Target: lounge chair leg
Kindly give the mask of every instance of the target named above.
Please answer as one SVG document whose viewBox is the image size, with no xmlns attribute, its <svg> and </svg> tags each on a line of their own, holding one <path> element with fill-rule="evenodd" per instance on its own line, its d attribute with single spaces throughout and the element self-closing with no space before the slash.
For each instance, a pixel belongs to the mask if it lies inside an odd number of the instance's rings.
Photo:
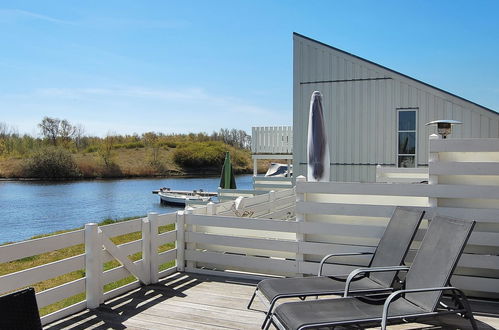
<svg viewBox="0 0 499 330">
<path fill-rule="evenodd" d="M 463 292 L 459 290 L 459 293 L 461 297 L 461 302 L 466 311 L 466 316 L 469 320 L 471 325 L 474 330 L 478 330 L 478 327 L 475 320 L 472 312 L 471 307 L 467 298 Z"/>
<path fill-rule="evenodd" d="M 256 293 L 257 289 L 256 288 L 247 306 L 247 309 L 250 309 L 252 302 L 253 302 L 256 295 Z"/>
<path fill-rule="evenodd" d="M 276 299 L 272 301 L 268 310 L 265 316 L 264 322 L 263 323 L 261 327 L 261 329 L 267 329 L 271 322 L 271 318 L 273 311 L 273 309 L 277 300 L 278 299 Z"/>
</svg>

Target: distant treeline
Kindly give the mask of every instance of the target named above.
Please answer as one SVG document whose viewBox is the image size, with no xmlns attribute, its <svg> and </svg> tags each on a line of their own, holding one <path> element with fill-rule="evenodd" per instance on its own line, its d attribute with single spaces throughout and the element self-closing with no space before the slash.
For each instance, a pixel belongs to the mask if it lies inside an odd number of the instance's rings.
<svg viewBox="0 0 499 330">
<path fill-rule="evenodd" d="M 16 129 L 5 123 L 0 122 L 0 156 L 24 156 L 41 147 L 49 145 L 62 147 L 72 152 L 93 152 L 99 150 L 103 145 L 110 146 L 115 149 L 122 148 L 160 147 L 167 146 L 175 148 L 178 143 L 219 141 L 239 149 L 249 149 L 251 145 L 251 136 L 242 130 L 224 128 L 210 134 L 204 132 L 198 133 L 179 134 L 173 133 L 167 134 L 159 132 L 151 132 L 129 135 L 109 134 L 105 137 L 86 136 L 84 127 L 80 124 L 73 125 L 68 120 L 49 117 L 45 117 L 38 125 L 41 137 L 36 137 L 26 134 L 20 135 Z"/>
<path fill-rule="evenodd" d="M 64 119 L 45 117 L 38 125 L 40 135 L 36 137 L 27 134 L 21 135 L 13 128 L 5 123 L 0 123 L 0 160 L 18 159 L 22 160 L 16 169 L 5 170 L 0 176 L 47 178 L 106 177 L 156 175 L 163 175 L 171 173 L 189 173 L 215 170 L 222 165 L 226 151 L 230 151 L 237 171 L 246 173 L 251 167 L 250 150 L 251 138 L 244 130 L 224 129 L 211 133 L 167 134 L 159 132 L 150 132 L 130 135 L 110 134 L 104 137 L 86 136 L 84 126 L 77 124 L 75 125 Z M 142 150 L 142 153 L 130 154 Z"/>
</svg>

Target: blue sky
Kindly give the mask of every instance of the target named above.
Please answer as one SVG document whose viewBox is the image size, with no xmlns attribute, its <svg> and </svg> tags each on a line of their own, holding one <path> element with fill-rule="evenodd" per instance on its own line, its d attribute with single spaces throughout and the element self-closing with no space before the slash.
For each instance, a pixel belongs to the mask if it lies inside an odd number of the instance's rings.
<svg viewBox="0 0 499 330">
<path fill-rule="evenodd" d="M 499 1 L 193 1 L 0 1 L 0 121 L 15 127 L 22 133 L 39 134 L 36 126 L 44 116 L 52 116 L 82 124 L 88 134 L 103 135 L 110 133 L 130 134 L 157 131 L 166 133 L 211 132 L 223 127 L 250 130 L 252 126 L 292 125 L 292 32 L 297 32 L 391 68 L 495 110 L 499 111 Z"/>
</svg>

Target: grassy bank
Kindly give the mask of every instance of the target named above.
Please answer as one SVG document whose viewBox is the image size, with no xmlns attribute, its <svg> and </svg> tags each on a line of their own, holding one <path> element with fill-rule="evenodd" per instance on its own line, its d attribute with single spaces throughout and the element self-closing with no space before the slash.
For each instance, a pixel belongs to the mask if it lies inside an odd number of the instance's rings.
<svg viewBox="0 0 499 330">
<path fill-rule="evenodd" d="M 79 244 L 73 246 L 34 256 L 27 257 L 22 259 L 0 264 L 0 276 L 64 259 L 84 253 L 84 244 Z M 85 270 L 81 269 L 73 272 L 44 281 L 36 283 L 32 285 L 37 292 L 45 290 L 85 277 Z M 56 303 L 41 308 L 40 312 L 42 316 L 84 300 L 85 298 L 85 292 L 80 294 L 70 297 Z M 111 238 L 113 243 L 117 245 L 141 239 L 141 232 L 135 232 Z M 106 284 L 103 289 L 106 292 L 132 282 L 136 280 L 134 276 L 131 276 L 112 283 Z M 103 271 L 109 270 L 121 266 L 118 261 L 114 260 L 108 262 L 103 265 Z M 172 242 L 159 247 L 159 252 L 163 252 L 174 248 L 176 244 Z M 174 225 L 167 225 L 159 228 L 160 233 L 174 230 Z M 141 252 L 128 256 L 133 262 L 142 258 Z M 174 260 L 172 262 L 160 265 L 160 271 L 174 266 Z M 33 237 L 32 239 L 59 234 L 72 230 L 67 230 Z M 108 219 L 98 224 L 100 225 L 110 224 L 117 221 Z M 130 219 L 117 220 L 120 221 L 132 220 Z"/>
<path fill-rule="evenodd" d="M 245 149 L 238 149 L 216 141 L 213 145 L 200 144 L 192 144 L 184 146 L 171 147 L 165 146 L 158 149 L 139 145 L 133 148 L 121 147 L 114 148 L 108 158 L 104 159 L 101 153 L 92 149 L 85 151 L 69 153 L 78 171 L 76 178 L 114 178 L 137 177 L 174 176 L 199 175 L 219 175 L 225 152 L 229 151 L 233 160 L 233 166 L 236 174 L 251 173 L 252 165 L 250 152 Z M 0 157 L 0 178 L 21 178 L 40 177 L 27 171 L 31 155 L 19 156 Z M 53 179 L 58 177 L 48 177 Z"/>
</svg>

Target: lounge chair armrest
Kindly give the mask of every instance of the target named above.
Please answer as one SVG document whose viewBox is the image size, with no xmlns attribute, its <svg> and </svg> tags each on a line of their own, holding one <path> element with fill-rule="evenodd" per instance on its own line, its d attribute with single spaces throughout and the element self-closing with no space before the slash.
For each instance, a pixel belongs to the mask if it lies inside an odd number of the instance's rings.
<svg viewBox="0 0 499 330">
<path fill-rule="evenodd" d="M 348 294 L 351 281 L 358 275 L 363 273 L 378 272 L 385 272 L 394 271 L 409 270 L 409 266 L 388 266 L 384 267 L 379 267 L 361 268 L 353 270 L 349 275 L 346 281 L 344 293 L 344 297 L 348 297 Z"/>
<path fill-rule="evenodd" d="M 326 255 L 321 261 L 319 267 L 318 276 L 322 276 L 322 272 L 323 268 L 324 265 L 327 260 L 333 257 L 344 256 L 366 255 L 372 255 L 375 253 L 373 252 L 346 252 L 344 253 L 335 253 Z"/>
<path fill-rule="evenodd" d="M 399 290 L 394 292 L 389 295 L 384 304 L 382 316 L 381 330 L 386 330 L 387 321 L 388 315 L 388 310 L 390 305 L 393 300 L 403 294 L 408 293 L 422 292 L 441 291 L 456 291 L 460 294 L 462 298 L 466 299 L 465 295 L 462 290 L 455 287 L 436 287 L 432 288 L 428 288 L 410 289 Z M 465 303 L 469 309 L 469 304 L 466 300 Z"/>
</svg>

